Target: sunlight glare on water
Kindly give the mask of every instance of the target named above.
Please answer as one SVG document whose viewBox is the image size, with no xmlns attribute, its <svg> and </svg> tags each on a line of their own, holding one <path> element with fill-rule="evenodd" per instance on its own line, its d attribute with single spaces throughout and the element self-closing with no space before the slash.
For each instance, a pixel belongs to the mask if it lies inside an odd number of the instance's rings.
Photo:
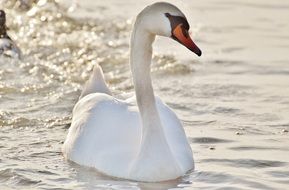
<svg viewBox="0 0 289 190">
<path fill-rule="evenodd" d="M 26 4 L 21 4 L 15 0 L 1 0 L 0 8 L 6 11 L 9 34 L 16 42 L 23 52 L 23 61 L 0 56 L 0 189 L 204 189 L 208 190 L 233 189 L 245 190 L 258 189 L 289 189 L 289 132 L 289 59 L 288 55 L 289 43 L 289 3 L 285 1 L 245 1 L 237 0 L 229 1 L 221 0 L 191 1 L 169 0 L 185 13 L 190 24 L 193 38 L 203 52 L 202 58 L 197 57 L 174 41 L 164 38 L 157 38 L 154 48 L 152 71 L 155 92 L 174 110 L 182 121 L 194 155 L 196 170 L 177 180 L 160 183 L 141 183 L 107 177 L 92 169 L 79 166 L 64 160 L 61 153 L 61 148 L 71 121 L 71 113 L 84 84 L 96 63 L 101 65 L 110 88 L 116 93 L 133 91 L 129 62 L 129 40 L 134 18 L 141 9 L 153 2 L 152 0 L 140 0 L 137 4 L 132 0 L 119 1 L 115 0 L 98 1 L 86 0 L 77 1 L 59 0 L 28 0 Z"/>
</svg>

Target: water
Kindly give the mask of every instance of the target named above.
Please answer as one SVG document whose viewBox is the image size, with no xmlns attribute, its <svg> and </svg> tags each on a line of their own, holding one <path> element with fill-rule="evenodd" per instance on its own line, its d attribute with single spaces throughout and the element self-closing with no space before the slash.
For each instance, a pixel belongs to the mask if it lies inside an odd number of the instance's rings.
<svg viewBox="0 0 289 190">
<path fill-rule="evenodd" d="M 163 183 L 141 183 L 107 177 L 92 169 L 82 167 L 64 160 L 61 154 L 61 148 L 71 121 L 71 111 L 81 91 L 81 87 L 88 78 L 94 64 L 98 63 L 103 67 L 107 81 L 115 93 L 133 91 L 128 62 L 128 44 L 134 16 L 146 5 L 153 1 L 147 0 L 140 0 L 136 6 L 135 1 L 129 0 L 120 2 L 115 0 L 97 1 L 82 0 L 77 4 L 66 1 L 41 0 L 37 5 L 20 7 L 13 1 L 2 0 L 1 3 L 7 13 L 7 21 L 10 29 L 9 33 L 23 51 L 24 57 L 22 61 L 1 57 L 0 63 L 0 189 L 207 189 L 214 190 L 289 189 L 289 137 L 289 79 L 289 59 L 288 55 L 289 41 L 289 3 L 285 1 L 245 1 L 237 0 L 229 1 L 221 0 L 193 1 L 171 1 L 184 11 L 190 23 L 193 37 L 204 53 L 200 59 L 170 39 L 158 38 L 154 48 L 153 79 L 155 92 L 174 109 L 183 123 L 194 154 L 196 170 L 177 180 Z"/>
</svg>

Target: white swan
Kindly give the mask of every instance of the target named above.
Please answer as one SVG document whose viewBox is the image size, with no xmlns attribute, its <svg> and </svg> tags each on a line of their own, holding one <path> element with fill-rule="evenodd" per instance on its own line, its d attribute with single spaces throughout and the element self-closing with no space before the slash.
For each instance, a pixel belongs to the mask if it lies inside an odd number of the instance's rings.
<svg viewBox="0 0 289 190">
<path fill-rule="evenodd" d="M 138 16 L 136 20 L 131 38 L 131 55 L 130 60 L 136 96 L 125 100 L 121 100 L 114 98 L 111 94 L 104 81 L 102 70 L 99 66 L 95 66 L 93 73 L 73 111 L 72 123 L 68 134 L 63 146 L 63 153 L 66 158 L 79 164 L 95 168 L 99 171 L 105 174 L 116 177 L 140 181 L 147 181 L 152 182 L 168 180 L 177 178 L 183 175 L 189 170 L 194 169 L 194 163 L 191 149 L 180 121 L 172 110 L 164 103 L 159 98 L 154 96 L 150 75 L 150 68 L 152 53 L 152 44 L 156 35 L 171 37 L 179 42 L 200 56 L 201 52 L 188 35 L 189 26 L 183 13 L 176 7 L 167 3 L 156 3 L 145 8 Z"/>
<path fill-rule="evenodd" d="M 0 55 L 3 55 L 15 58 L 21 59 L 22 55 L 21 51 L 18 47 L 11 39 L 8 35 L 7 32 L 6 19 L 6 15 L 4 11 L 2 10 L 0 10 Z"/>
</svg>

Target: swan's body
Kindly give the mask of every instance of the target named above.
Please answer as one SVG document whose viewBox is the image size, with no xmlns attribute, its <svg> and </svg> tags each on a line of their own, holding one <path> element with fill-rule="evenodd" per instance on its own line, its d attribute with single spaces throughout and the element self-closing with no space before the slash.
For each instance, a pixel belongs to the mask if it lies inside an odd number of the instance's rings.
<svg viewBox="0 0 289 190">
<path fill-rule="evenodd" d="M 7 33 L 6 20 L 6 15 L 4 11 L 2 10 L 0 10 L 0 55 L 3 55 L 15 58 L 21 58 L 21 51 L 18 47 L 11 39 L 8 35 Z"/>
<path fill-rule="evenodd" d="M 137 18 L 131 40 L 131 67 L 135 86 L 136 96 L 125 100 L 119 100 L 113 97 L 106 85 L 103 76 L 101 68 L 96 66 L 93 73 L 73 111 L 73 117 L 71 126 L 66 140 L 63 147 L 63 152 L 65 157 L 79 164 L 95 168 L 99 171 L 111 176 L 142 181 L 163 181 L 177 178 L 194 168 L 194 163 L 191 149 L 180 121 L 172 110 L 158 98 L 154 96 L 150 75 L 150 64 L 152 53 L 152 44 L 156 35 L 172 36 L 171 31 L 172 23 L 164 14 L 169 12 L 169 16 L 173 15 L 185 18 L 181 11 L 171 4 L 163 3 L 157 3 L 148 7 L 141 12 Z M 200 54 L 200 50 L 191 44 L 185 44 L 187 47 Z M 150 24 L 150 18 L 155 18 L 156 25 Z M 183 39 L 177 39 L 182 43 Z"/>
</svg>

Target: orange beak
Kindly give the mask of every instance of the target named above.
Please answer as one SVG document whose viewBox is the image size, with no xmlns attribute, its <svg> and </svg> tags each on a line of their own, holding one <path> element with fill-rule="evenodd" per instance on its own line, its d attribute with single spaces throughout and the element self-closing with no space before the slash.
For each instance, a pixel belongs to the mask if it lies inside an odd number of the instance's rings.
<svg viewBox="0 0 289 190">
<path fill-rule="evenodd" d="M 190 37 L 187 30 L 182 27 L 182 24 L 179 24 L 173 31 L 173 38 L 193 52 L 199 56 L 201 56 L 202 52 L 201 51 L 193 41 Z"/>
</svg>

